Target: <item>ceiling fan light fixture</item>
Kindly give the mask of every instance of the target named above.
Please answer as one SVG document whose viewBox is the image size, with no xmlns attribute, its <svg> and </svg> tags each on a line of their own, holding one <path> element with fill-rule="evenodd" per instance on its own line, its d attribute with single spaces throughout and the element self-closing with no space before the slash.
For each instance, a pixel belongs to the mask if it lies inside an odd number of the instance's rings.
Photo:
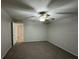
<svg viewBox="0 0 79 59">
<path fill-rule="evenodd" d="M 47 17 L 47 14 L 43 14 L 40 18 L 40 21 L 45 21 Z"/>
<path fill-rule="evenodd" d="M 44 22 L 45 21 L 45 17 L 41 16 L 43 17 L 40 17 L 40 21 Z"/>
<path fill-rule="evenodd" d="M 43 12 L 39 12 L 40 16 L 40 19 L 39 20 L 44 22 L 45 20 L 49 18 L 50 15 L 46 13 L 48 12 L 45 11 L 41 11 Z"/>
</svg>

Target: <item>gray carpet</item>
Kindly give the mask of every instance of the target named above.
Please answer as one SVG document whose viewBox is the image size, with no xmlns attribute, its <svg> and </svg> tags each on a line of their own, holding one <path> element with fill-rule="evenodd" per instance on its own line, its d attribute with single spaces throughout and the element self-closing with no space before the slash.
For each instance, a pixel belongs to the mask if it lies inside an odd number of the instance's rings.
<svg viewBox="0 0 79 59">
<path fill-rule="evenodd" d="M 11 48 L 7 54 L 4 58 L 5 59 L 79 59 L 77 57 L 61 49 L 50 43 L 46 41 L 41 41 L 43 42 L 35 42 L 25 43 L 17 44 Z"/>
</svg>

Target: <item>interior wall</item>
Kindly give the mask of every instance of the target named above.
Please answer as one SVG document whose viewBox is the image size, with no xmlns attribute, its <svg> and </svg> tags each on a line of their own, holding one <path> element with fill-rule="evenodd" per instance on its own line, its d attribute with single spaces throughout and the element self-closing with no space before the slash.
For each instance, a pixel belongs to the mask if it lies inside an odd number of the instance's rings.
<svg viewBox="0 0 79 59">
<path fill-rule="evenodd" d="M 25 42 L 40 41 L 46 41 L 47 37 L 47 26 L 41 22 L 39 21 L 26 21 L 24 24 L 24 38 Z"/>
<path fill-rule="evenodd" d="M 48 31 L 49 37 L 48 35 L 49 39 L 48 41 L 54 44 L 67 51 L 77 56 L 78 54 L 78 19 L 76 15 L 75 16 L 67 17 L 66 18 L 62 18 L 56 21 L 56 22 L 49 25 Z"/>
<path fill-rule="evenodd" d="M 10 22 L 11 20 L 8 14 L 1 8 L 1 57 L 3 58 L 8 51 L 11 47 L 11 23 Z"/>
<path fill-rule="evenodd" d="M 58 46 L 71 53 L 77 56 L 78 55 L 77 51 L 78 52 L 77 48 L 78 49 L 77 45 L 78 47 L 78 36 L 77 38 L 78 34 L 78 26 L 77 28 L 78 24 L 78 20 L 76 15 L 74 16 L 69 17 L 65 18 L 62 18 L 56 21 L 56 22 L 49 25 L 48 26 L 39 21 L 29 21 L 31 20 L 24 21 L 24 41 L 26 42 L 41 41 L 46 41 L 46 40 Z M 1 31 L 2 29 L 1 34 L 1 38 L 2 36 L 1 41 L 1 48 L 2 50 L 1 49 L 2 53 L 1 51 L 2 57 L 7 53 L 7 52 L 11 46 L 11 30 L 10 26 L 11 28 L 10 21 L 11 19 L 10 18 L 6 12 L 2 9 L 1 14 L 1 18 L 2 16 L 1 21 Z"/>
</svg>

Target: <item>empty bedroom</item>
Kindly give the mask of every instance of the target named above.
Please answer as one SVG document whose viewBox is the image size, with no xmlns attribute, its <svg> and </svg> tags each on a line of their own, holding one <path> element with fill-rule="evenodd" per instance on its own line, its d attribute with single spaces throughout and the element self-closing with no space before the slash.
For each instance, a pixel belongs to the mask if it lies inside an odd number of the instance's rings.
<svg viewBox="0 0 79 59">
<path fill-rule="evenodd" d="M 78 59 L 78 0 L 1 0 L 1 59 Z"/>
</svg>

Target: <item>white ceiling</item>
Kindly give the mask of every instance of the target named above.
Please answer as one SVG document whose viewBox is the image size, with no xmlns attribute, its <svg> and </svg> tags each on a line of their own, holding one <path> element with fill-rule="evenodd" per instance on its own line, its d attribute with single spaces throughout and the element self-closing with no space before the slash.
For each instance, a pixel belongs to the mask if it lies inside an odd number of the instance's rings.
<svg viewBox="0 0 79 59">
<path fill-rule="evenodd" d="M 58 19 L 64 17 L 70 16 L 72 14 L 76 14 L 77 13 L 78 5 L 77 7 L 78 3 L 78 0 L 4 0 L 0 1 L 2 2 L 2 8 L 4 8 L 7 12 L 7 14 L 8 12 L 10 16 L 14 18 L 19 19 L 26 20 L 28 17 L 33 16 L 37 16 L 35 18 L 31 18 L 37 20 L 38 20 L 38 16 L 39 16 L 38 12 L 43 11 L 48 11 L 48 12 L 51 16 L 52 17 Z M 58 13 L 66 13 L 64 14 L 56 14 Z"/>
</svg>

